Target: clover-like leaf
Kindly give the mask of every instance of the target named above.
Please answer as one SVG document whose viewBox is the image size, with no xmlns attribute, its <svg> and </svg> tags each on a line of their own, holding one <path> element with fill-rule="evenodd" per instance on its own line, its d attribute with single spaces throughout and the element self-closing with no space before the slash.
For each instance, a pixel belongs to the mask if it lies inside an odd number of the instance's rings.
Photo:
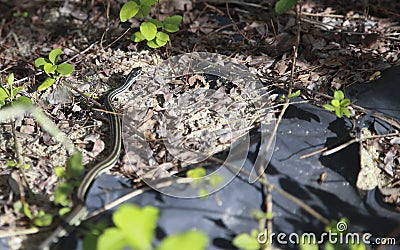
<svg viewBox="0 0 400 250">
<path fill-rule="evenodd" d="M 340 101 L 336 99 L 332 99 L 334 100 L 331 100 L 331 104 L 335 107 L 340 107 Z"/>
<path fill-rule="evenodd" d="M 125 22 L 136 15 L 137 14 L 139 10 L 139 6 L 136 2 L 132 1 L 129 1 L 123 5 L 120 11 L 120 18 L 121 22 Z"/>
<path fill-rule="evenodd" d="M 163 23 L 163 27 L 167 32 L 171 32 L 171 33 L 175 32 L 179 30 L 179 24 L 180 24 L 182 20 L 182 16 L 178 15 L 176 15 L 169 17 L 165 18 L 164 22 Z"/>
<path fill-rule="evenodd" d="M 59 58 L 59 56 L 63 53 L 61 49 L 59 48 L 55 48 L 57 49 L 53 49 L 49 54 L 49 59 L 52 64 L 56 64 Z"/>
<path fill-rule="evenodd" d="M 42 227 L 48 226 L 52 223 L 53 217 L 52 215 L 48 214 L 47 214 L 42 210 L 40 210 L 37 216 L 33 219 L 33 223 L 37 226 Z"/>
<path fill-rule="evenodd" d="M 335 110 L 336 115 L 339 119 L 340 118 L 343 116 L 343 110 L 340 108 L 338 108 L 336 109 Z"/>
<path fill-rule="evenodd" d="M 72 65 L 68 63 L 65 63 L 58 65 L 56 71 L 57 69 L 57 72 L 63 75 L 70 75 L 74 70 L 74 69 L 73 65 Z"/>
<path fill-rule="evenodd" d="M 334 99 L 339 100 L 339 101 L 344 99 L 344 93 L 340 90 L 336 91 L 334 93 Z"/>
<path fill-rule="evenodd" d="M 257 240 L 258 239 L 251 236 L 248 234 L 240 234 L 236 236 L 233 241 L 233 245 L 237 247 L 238 248 L 246 250 L 256 250 L 260 249 L 260 245 Z"/>
<path fill-rule="evenodd" d="M 149 14 L 151 10 L 151 6 L 141 5 L 137 14 L 136 13 L 136 17 L 139 19 L 142 19 L 146 17 L 148 14 L 149 16 Z"/>
<path fill-rule="evenodd" d="M 44 70 L 46 74 L 50 74 L 54 72 L 57 68 L 57 65 L 53 65 L 52 63 L 46 63 L 43 68 L 44 68 Z"/>
<path fill-rule="evenodd" d="M 35 66 L 39 68 L 43 66 L 47 63 L 49 63 L 49 60 L 42 57 L 38 58 L 37 58 L 34 63 L 35 63 Z"/>
<path fill-rule="evenodd" d="M 162 28 L 163 26 L 163 22 L 157 19 L 152 19 L 148 20 L 148 21 L 156 25 L 158 29 L 159 28 Z"/>
<path fill-rule="evenodd" d="M 146 40 L 150 41 L 154 39 L 157 33 L 157 29 L 156 25 L 150 22 L 143 22 L 140 26 L 140 30 L 142 34 L 146 39 Z"/>
<path fill-rule="evenodd" d="M 331 111 L 335 111 L 336 109 L 336 107 L 335 107 L 330 104 L 324 104 L 323 106 L 326 110 Z"/>
<path fill-rule="evenodd" d="M 275 8 L 275 12 L 278 14 L 282 14 L 289 11 L 297 2 L 297 0 L 280 0 L 276 3 Z"/>
<path fill-rule="evenodd" d="M 342 113 L 348 118 L 350 118 L 351 114 L 349 109 L 347 108 L 342 108 Z"/>
<path fill-rule="evenodd" d="M 168 237 L 163 239 L 160 244 L 156 249 L 157 250 L 185 250 L 189 249 L 194 250 L 205 250 L 208 244 L 208 238 L 206 234 L 200 231 L 198 231 L 192 230 L 194 231 L 190 231 L 182 233 L 169 236 Z"/>
<path fill-rule="evenodd" d="M 205 176 L 206 175 L 206 171 L 205 169 L 201 167 L 198 167 L 187 171 L 187 174 L 186 174 L 188 178 L 200 178 Z"/>
<path fill-rule="evenodd" d="M 118 228 L 122 230 L 123 234 L 132 236 L 127 240 L 129 240 L 131 248 L 136 249 L 149 249 L 152 241 L 155 235 L 155 231 L 159 214 L 158 209 L 154 207 L 148 206 L 141 208 L 134 205 L 127 204 L 121 206 L 113 215 L 113 222 Z"/>
<path fill-rule="evenodd" d="M 350 105 L 351 101 L 348 99 L 344 99 L 340 101 L 340 106 L 345 107 L 349 105 Z"/>
<path fill-rule="evenodd" d="M 164 46 L 169 40 L 170 39 L 168 34 L 167 34 L 163 32 L 157 32 L 156 37 L 156 43 L 161 46 Z"/>
<path fill-rule="evenodd" d="M 152 40 L 147 42 L 147 46 L 154 49 L 161 47 L 159 44 L 157 44 L 156 38 Z"/>
<path fill-rule="evenodd" d="M 140 31 L 136 32 L 132 35 L 131 40 L 135 42 L 140 42 L 146 39 Z"/>
<path fill-rule="evenodd" d="M 107 250 L 111 249 L 116 250 L 123 250 L 125 247 L 130 245 L 128 240 L 123 233 L 119 228 L 109 228 L 104 231 L 104 232 L 99 238 L 97 244 L 97 249 L 100 250 Z M 139 248 L 137 249 L 141 249 L 143 248 Z"/>
<path fill-rule="evenodd" d="M 47 77 L 49 78 L 45 78 L 47 79 L 41 83 L 38 88 L 38 91 L 41 91 L 46 89 L 54 84 L 55 80 L 55 78 L 51 77 Z"/>
</svg>

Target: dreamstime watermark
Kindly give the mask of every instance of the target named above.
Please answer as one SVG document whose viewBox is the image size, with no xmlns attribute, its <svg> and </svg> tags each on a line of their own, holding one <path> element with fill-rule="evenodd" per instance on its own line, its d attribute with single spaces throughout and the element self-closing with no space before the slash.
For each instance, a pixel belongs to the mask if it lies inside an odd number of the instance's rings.
<svg viewBox="0 0 400 250">
<path fill-rule="evenodd" d="M 381 238 L 374 238 L 371 233 L 361 233 L 346 232 L 348 226 L 346 222 L 338 222 L 336 225 L 337 232 L 330 230 L 319 235 L 318 236 L 314 233 L 304 233 L 300 235 L 296 233 L 292 233 L 288 234 L 284 233 L 275 233 L 273 232 L 269 234 L 265 228 L 264 232 L 259 233 L 257 237 L 257 241 L 261 244 L 270 243 L 282 245 L 292 244 L 295 245 L 320 245 L 328 242 L 332 244 L 360 244 L 362 243 L 368 245 L 396 245 L 396 238 L 391 237 Z"/>
</svg>

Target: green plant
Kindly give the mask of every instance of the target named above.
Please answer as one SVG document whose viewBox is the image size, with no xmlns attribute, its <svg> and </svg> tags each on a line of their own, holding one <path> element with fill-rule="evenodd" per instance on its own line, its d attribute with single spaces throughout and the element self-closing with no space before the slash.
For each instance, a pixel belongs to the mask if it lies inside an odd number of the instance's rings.
<svg viewBox="0 0 400 250">
<path fill-rule="evenodd" d="M 297 3 L 297 0 L 280 0 L 276 3 L 275 8 L 275 12 L 278 14 L 282 14 L 288 12 L 291 8 L 292 10 L 293 6 Z"/>
<path fill-rule="evenodd" d="M 350 100 L 345 98 L 344 93 L 340 90 L 334 92 L 334 99 L 330 101 L 332 102 L 331 103 L 325 104 L 323 106 L 326 110 L 330 111 L 335 112 L 337 117 L 341 118 L 344 115 L 349 118 L 350 116 L 350 111 L 347 107 L 351 102 Z"/>
<path fill-rule="evenodd" d="M 20 96 L 16 97 L 16 96 L 19 92 L 23 90 L 22 86 L 18 87 L 14 87 L 14 75 L 15 74 L 11 73 L 7 76 L 6 80 L 6 84 L 0 84 L 0 106 L 20 104 L 32 104 L 31 100 L 27 97 L 23 96 Z"/>
<path fill-rule="evenodd" d="M 42 227 L 49 226 L 52 222 L 53 218 L 54 217 L 49 214 L 45 213 L 43 210 L 39 210 L 34 216 L 30 210 L 28 203 L 24 202 L 20 200 L 21 201 L 16 201 L 13 205 L 14 211 L 17 211 L 22 213 L 31 220 L 32 223 L 36 226 Z"/>
<path fill-rule="evenodd" d="M 301 92 L 302 91 L 298 90 L 294 92 L 287 96 L 288 99 L 290 100 L 296 97 L 300 96 Z M 280 102 L 284 102 L 286 98 L 285 95 L 281 95 L 280 98 Z"/>
<path fill-rule="evenodd" d="M 131 40 L 138 43 L 147 40 L 147 45 L 151 48 L 158 48 L 166 45 L 170 38 L 166 32 L 173 33 L 179 31 L 179 25 L 182 20 L 182 16 L 178 15 L 173 15 L 175 16 L 168 17 L 163 21 L 156 19 L 150 19 L 141 23 L 140 27 L 140 31 L 135 32 L 132 36 Z M 121 22 L 125 22 L 131 18 L 136 17 L 140 19 L 144 19 L 150 12 L 152 5 L 158 4 L 158 0 L 133 0 L 128 2 L 123 5 L 120 11 L 120 18 Z"/>
<path fill-rule="evenodd" d="M 86 241 L 86 246 L 90 246 L 92 249 L 105 250 L 112 249 L 116 250 L 123 249 L 126 247 L 137 250 L 185 250 L 189 249 L 196 250 L 202 250 L 206 248 L 208 243 L 208 238 L 203 232 L 194 230 L 181 233 L 169 236 L 163 239 L 157 247 L 152 246 L 159 217 L 159 211 L 156 207 L 148 206 L 141 208 L 135 205 L 129 204 L 124 204 L 119 207 L 117 211 L 114 212 L 112 219 L 115 226 L 105 229 L 103 233 L 97 238 L 97 246 L 90 244 Z M 91 238 L 92 242 L 96 238 Z M 94 227 L 98 231 L 98 227 Z M 101 225 L 100 229 L 104 227 Z"/>
<path fill-rule="evenodd" d="M 62 215 L 69 212 L 69 207 L 73 205 L 73 203 L 71 199 L 71 195 L 74 188 L 79 186 L 80 180 L 81 175 L 84 169 L 82 162 L 82 153 L 78 152 L 74 154 L 67 160 L 65 168 L 61 167 L 56 167 L 54 171 L 59 179 L 65 179 L 65 181 L 58 184 L 55 190 L 54 195 L 54 203 L 65 207 L 59 211 L 59 214 Z"/>
<path fill-rule="evenodd" d="M 57 48 L 52 50 L 49 54 L 47 58 L 40 57 L 35 60 L 35 66 L 43 70 L 49 76 L 38 86 L 38 91 L 41 91 L 46 89 L 54 84 L 55 80 L 63 75 L 68 76 L 74 71 L 74 66 L 68 63 L 57 64 L 58 61 L 61 54 L 63 53 L 61 49 Z"/>
<path fill-rule="evenodd" d="M 216 189 L 221 182 L 223 181 L 223 177 L 215 173 L 211 174 L 208 178 L 205 179 L 201 178 L 206 176 L 206 171 L 203 167 L 198 167 L 187 171 L 186 175 L 188 178 L 192 178 L 194 179 L 192 183 L 191 182 L 192 187 L 197 188 L 198 188 L 198 193 L 200 197 L 204 199 L 208 196 L 209 191 L 207 190 L 207 186 L 211 186 L 211 188 Z"/>
</svg>

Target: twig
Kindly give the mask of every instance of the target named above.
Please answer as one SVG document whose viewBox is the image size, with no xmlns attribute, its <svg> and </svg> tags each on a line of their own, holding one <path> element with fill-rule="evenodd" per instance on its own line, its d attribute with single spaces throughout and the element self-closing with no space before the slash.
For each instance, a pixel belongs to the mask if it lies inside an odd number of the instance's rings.
<svg viewBox="0 0 400 250">
<path fill-rule="evenodd" d="M 29 194 L 29 198 L 33 196 L 33 193 L 29 185 L 29 183 L 26 177 L 25 173 L 24 168 L 23 169 L 24 163 L 23 158 L 21 154 L 22 151 L 20 143 L 18 141 L 16 133 L 15 124 L 14 120 L 11 120 L 10 125 L 11 123 L 13 137 L 14 139 L 14 144 L 15 154 L 17 159 L 18 165 L 18 169 L 21 174 L 27 188 Z M 25 197 L 23 190 L 22 189 L 20 194 L 21 198 L 21 200 L 24 204 L 26 202 Z"/>
</svg>

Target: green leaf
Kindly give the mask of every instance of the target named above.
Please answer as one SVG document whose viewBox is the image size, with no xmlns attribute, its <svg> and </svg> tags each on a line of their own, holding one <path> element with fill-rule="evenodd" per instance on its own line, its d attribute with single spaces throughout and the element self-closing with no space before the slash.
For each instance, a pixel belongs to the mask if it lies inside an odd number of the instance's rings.
<svg viewBox="0 0 400 250">
<path fill-rule="evenodd" d="M 82 163 L 82 155 L 80 152 L 76 152 L 78 153 L 74 153 L 67 161 L 66 166 L 66 172 L 65 172 L 67 180 L 68 179 L 75 178 L 79 178 L 83 172 L 84 168 L 83 164 Z"/>
<path fill-rule="evenodd" d="M 18 163 L 14 161 L 10 161 L 12 160 L 8 161 L 7 161 L 6 165 L 8 166 L 6 167 L 14 167 L 18 166 Z"/>
<path fill-rule="evenodd" d="M 74 70 L 74 69 L 73 65 L 72 65 L 68 63 L 64 63 L 57 66 L 57 72 L 63 75 L 70 75 Z"/>
<path fill-rule="evenodd" d="M 323 106 L 326 110 L 331 111 L 335 111 L 336 109 L 336 107 L 335 107 L 330 104 L 324 104 Z"/>
<path fill-rule="evenodd" d="M 295 91 L 297 92 L 291 93 L 288 97 L 289 99 L 293 99 L 292 98 L 300 96 L 301 92 L 300 90 Z"/>
<path fill-rule="evenodd" d="M 205 176 L 206 175 L 206 171 L 205 169 L 201 167 L 197 167 L 197 168 L 189 170 L 187 172 L 186 176 L 189 178 L 200 178 Z"/>
<path fill-rule="evenodd" d="M 6 80 L 9 87 L 10 85 L 10 89 L 11 88 L 14 82 L 14 75 L 15 74 L 11 73 L 7 76 Z"/>
<path fill-rule="evenodd" d="M 158 29 L 159 28 L 162 28 L 163 24 L 163 22 L 157 19 L 151 19 L 148 21 L 156 25 Z"/>
<path fill-rule="evenodd" d="M 56 64 L 59 58 L 59 56 L 63 53 L 61 49 L 59 48 L 55 48 L 57 49 L 53 49 L 49 54 L 49 59 L 52 64 Z"/>
<path fill-rule="evenodd" d="M 335 111 L 337 117 L 340 118 L 343 116 L 343 110 L 341 108 L 337 108 Z"/>
<path fill-rule="evenodd" d="M 179 24 L 180 24 L 182 20 L 182 16 L 178 15 L 176 15 L 169 17 L 165 18 L 164 22 L 163 23 L 163 27 L 167 32 L 171 32 L 171 33 L 175 32 L 179 30 Z"/>
<path fill-rule="evenodd" d="M 289 11 L 297 2 L 297 0 L 280 0 L 276 3 L 275 8 L 275 12 L 278 14 L 282 14 Z"/>
<path fill-rule="evenodd" d="M 61 217 L 67 214 L 71 211 L 71 208 L 67 207 L 62 207 L 60 210 L 59 208 L 58 215 Z"/>
<path fill-rule="evenodd" d="M 152 40 L 147 42 L 147 46 L 154 49 L 161 47 L 161 46 L 157 44 L 156 39 L 154 39 Z"/>
<path fill-rule="evenodd" d="M 71 194 L 73 190 L 73 186 L 71 184 L 67 183 L 60 183 L 55 190 L 54 195 L 54 202 L 55 204 L 59 204 L 63 206 L 68 206 L 71 202 L 69 199 L 69 195 Z"/>
<path fill-rule="evenodd" d="M 28 217 L 30 219 L 34 218 L 33 217 L 29 209 L 29 208 L 28 204 L 24 203 L 22 207 L 24 215 Z"/>
<path fill-rule="evenodd" d="M 18 105 L 25 106 L 31 106 L 32 104 L 32 103 L 31 99 L 25 96 L 20 96 L 17 98 L 13 101 L 12 101 L 11 105 L 14 106 Z"/>
<path fill-rule="evenodd" d="M 141 32 L 139 31 L 137 32 L 135 32 L 132 36 L 131 40 L 135 42 L 140 42 L 144 40 L 145 40 L 145 38 Z"/>
<path fill-rule="evenodd" d="M 342 108 L 342 113 L 348 118 L 350 118 L 351 114 L 350 115 L 350 110 L 347 108 Z"/>
<path fill-rule="evenodd" d="M 260 249 L 260 245 L 257 240 L 257 239 L 253 237 L 248 234 L 239 234 L 239 235 L 235 237 L 232 244 L 238 248 L 246 250 L 256 250 Z"/>
<path fill-rule="evenodd" d="M 130 2 L 125 3 L 122 7 L 120 11 L 120 18 L 121 22 L 125 22 L 136 15 L 138 13 L 139 9 L 139 7 L 137 3 L 133 1 L 128 1 Z"/>
<path fill-rule="evenodd" d="M 0 86 L 0 100 L 4 100 L 10 97 L 10 95 L 9 90 L 5 88 L 2 86 Z"/>
<path fill-rule="evenodd" d="M 167 34 L 163 32 L 157 32 L 156 37 L 156 43 L 161 46 L 164 46 L 169 40 L 170 39 L 168 34 Z"/>
<path fill-rule="evenodd" d="M 334 99 L 339 100 L 339 101 L 344 99 L 344 93 L 340 90 L 336 91 L 334 93 Z"/>
<path fill-rule="evenodd" d="M 300 237 L 303 239 L 305 239 L 300 241 L 300 249 L 303 250 L 317 250 L 319 249 L 317 244 L 314 242 L 312 242 L 313 238 L 306 234 L 305 234 Z"/>
<path fill-rule="evenodd" d="M 154 39 L 156 35 L 157 31 L 157 26 L 150 22 L 143 22 L 140 26 L 140 30 L 142 34 L 146 39 L 146 40 L 150 41 Z"/>
<path fill-rule="evenodd" d="M 345 107 L 349 105 L 350 105 L 351 101 L 348 99 L 344 99 L 340 101 L 340 105 L 341 107 Z"/>
<path fill-rule="evenodd" d="M 210 177 L 209 182 L 210 184 L 213 188 L 217 188 L 219 184 L 223 182 L 223 177 L 220 175 L 216 173 L 213 173 Z"/>
<path fill-rule="evenodd" d="M 158 3 L 158 0 L 140 0 L 141 5 L 148 6 L 150 6 Z"/>
<path fill-rule="evenodd" d="M 203 200 L 207 198 L 209 194 L 208 190 L 204 187 L 200 187 L 202 188 L 199 188 L 198 192 L 198 196 Z"/>
<path fill-rule="evenodd" d="M 189 231 L 187 232 L 186 232 L 170 236 L 162 240 L 158 247 L 157 246 L 156 250 L 189 250 L 187 249 L 194 250 L 205 250 L 208 244 L 208 239 L 207 235 L 200 231 Z"/>
<path fill-rule="evenodd" d="M 155 231 L 159 214 L 158 209 L 154 207 L 148 206 L 141 208 L 137 206 L 129 204 L 123 204 L 113 215 L 113 221 L 115 225 L 119 228 L 128 239 L 130 247 L 134 249 L 150 249 L 152 241 L 155 235 Z"/>
<path fill-rule="evenodd" d="M 336 99 L 333 99 L 331 102 L 332 106 L 336 107 L 340 107 L 340 101 Z"/>
<path fill-rule="evenodd" d="M 35 66 L 39 68 L 49 62 L 48 60 L 42 57 L 38 58 L 37 58 L 34 63 L 35 63 Z"/>
<path fill-rule="evenodd" d="M 53 73 L 57 68 L 57 65 L 54 65 L 50 63 L 46 63 L 44 66 L 44 70 L 46 73 L 47 74 Z"/>
<path fill-rule="evenodd" d="M 99 238 L 97 244 L 97 250 L 107 250 L 111 249 L 116 250 L 121 250 L 125 248 L 125 247 L 129 245 L 129 243 L 127 239 L 120 229 L 116 228 L 109 228 L 104 231 L 104 232 Z M 138 250 L 142 250 L 144 248 L 138 248 Z"/>
<path fill-rule="evenodd" d="M 59 179 L 64 178 L 65 176 L 65 169 L 62 167 L 55 167 L 54 170 L 54 172 Z"/>
<path fill-rule="evenodd" d="M 142 19 L 146 17 L 148 14 L 149 16 L 150 10 L 151 12 L 151 8 L 152 7 L 148 6 L 141 5 L 139 11 L 136 15 L 136 16 L 138 19 Z"/>
<path fill-rule="evenodd" d="M 54 84 L 55 80 L 56 79 L 52 77 L 48 77 L 45 81 L 41 82 L 43 83 L 39 85 L 38 90 L 39 91 L 45 90 L 46 89 Z"/>
<path fill-rule="evenodd" d="M 53 218 L 54 217 L 49 214 L 46 214 L 42 209 L 38 214 L 33 220 L 33 222 L 36 226 L 43 227 L 51 225 Z"/>
<path fill-rule="evenodd" d="M 11 92 L 11 96 L 13 97 L 24 88 L 21 86 L 20 87 L 14 88 L 13 88 Z"/>
</svg>

